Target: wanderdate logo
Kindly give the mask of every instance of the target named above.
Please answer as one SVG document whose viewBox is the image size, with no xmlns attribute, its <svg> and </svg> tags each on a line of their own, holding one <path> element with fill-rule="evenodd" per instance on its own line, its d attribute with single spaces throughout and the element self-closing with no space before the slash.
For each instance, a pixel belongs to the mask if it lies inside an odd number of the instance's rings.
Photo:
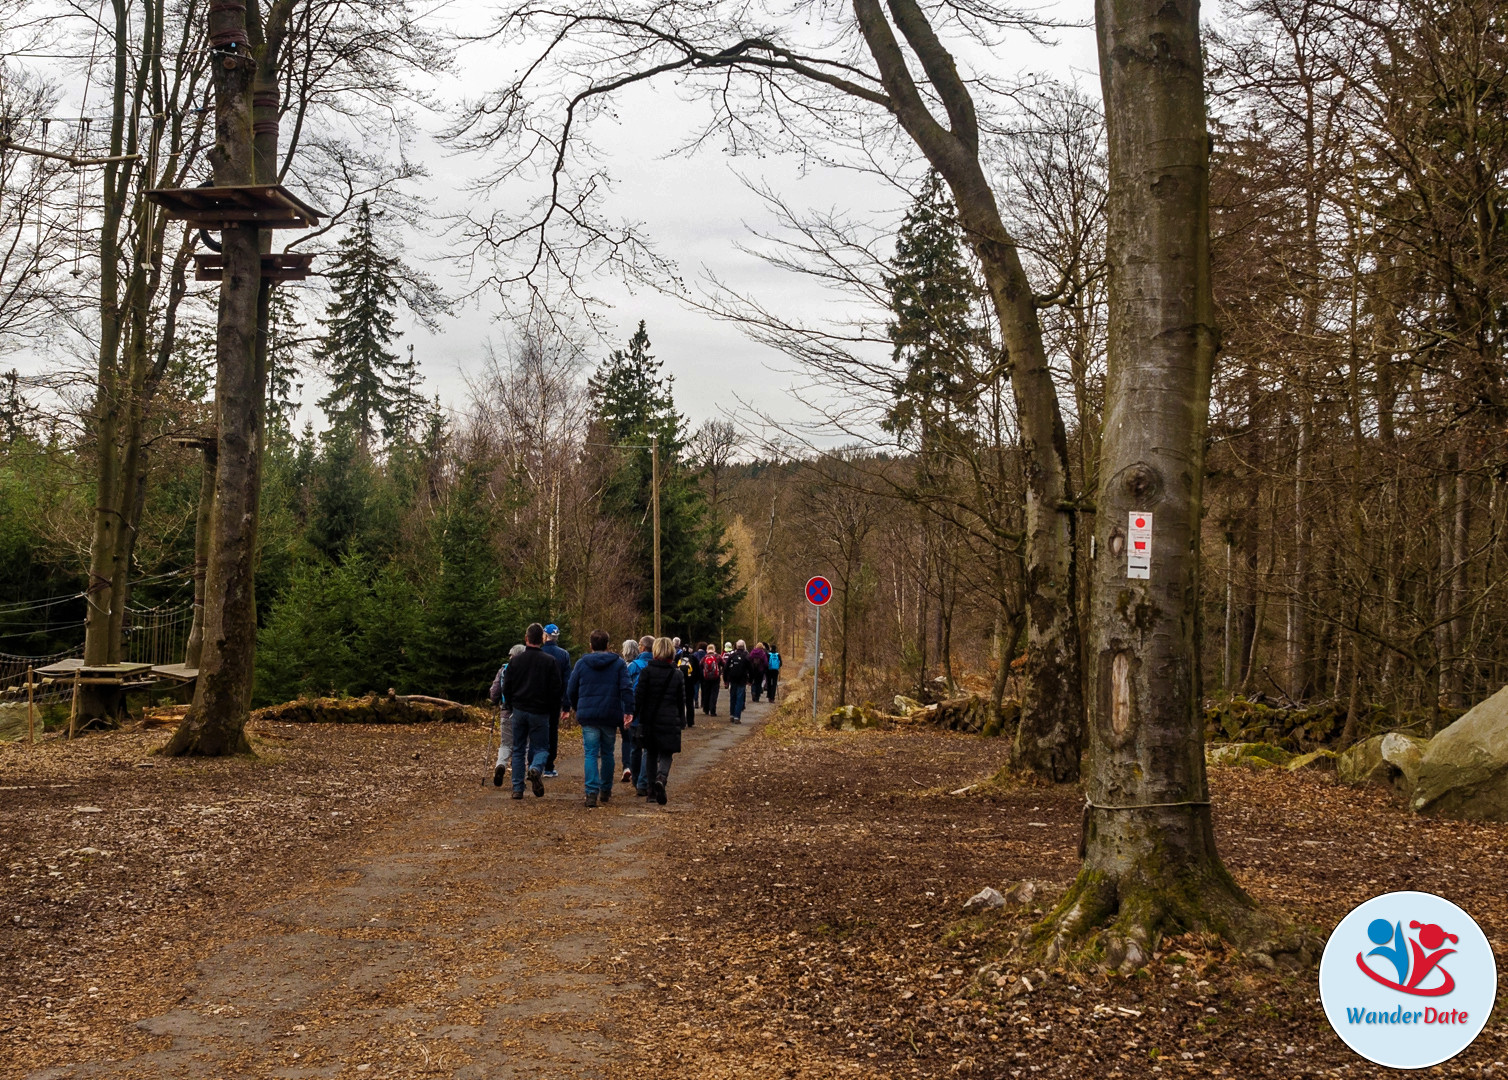
<svg viewBox="0 0 1508 1080">
<path fill-rule="evenodd" d="M 1343 919 L 1328 940 L 1320 968 L 1320 993 L 1327 1017 L 1340 1038 L 1361 1056 L 1384 1066 L 1403 1069 L 1427 1068 L 1455 1056 L 1472 1043 L 1490 1016 L 1496 997 L 1496 969 L 1491 947 L 1473 919 L 1450 901 L 1429 893 L 1401 892 L 1379 896 L 1358 906 Z"/>
</svg>

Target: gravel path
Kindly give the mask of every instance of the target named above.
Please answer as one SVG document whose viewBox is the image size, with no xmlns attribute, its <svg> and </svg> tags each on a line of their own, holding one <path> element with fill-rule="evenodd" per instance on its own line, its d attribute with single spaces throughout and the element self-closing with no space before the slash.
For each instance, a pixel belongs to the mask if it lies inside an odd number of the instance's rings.
<svg viewBox="0 0 1508 1080">
<path fill-rule="evenodd" d="M 446 796 L 383 830 L 369 830 L 330 850 L 330 865 L 312 869 L 269 898 L 184 945 L 182 984 L 155 988 L 173 1007 L 124 1020 L 111 1035 L 109 1019 L 95 1018 L 87 1056 L 29 1055 L 33 1080 L 73 1077 L 340 1077 L 569 1078 L 613 1075 L 618 1046 L 637 1031 L 626 1001 L 636 990 L 624 951 L 667 856 L 651 854 L 647 844 L 674 816 L 698 813 L 697 774 L 750 732 L 769 706 L 750 706 L 741 727 L 708 717 L 688 732 L 672 773 L 670 805 L 663 810 L 617 788 L 610 807 L 584 809 L 579 732 L 562 732 L 561 778 L 547 782 L 547 797 L 511 801 L 508 787 L 448 785 Z M 90 1007 L 83 997 L 71 1005 L 74 1026 Z M 472 735 L 470 754 L 480 768 L 480 748 Z"/>
</svg>

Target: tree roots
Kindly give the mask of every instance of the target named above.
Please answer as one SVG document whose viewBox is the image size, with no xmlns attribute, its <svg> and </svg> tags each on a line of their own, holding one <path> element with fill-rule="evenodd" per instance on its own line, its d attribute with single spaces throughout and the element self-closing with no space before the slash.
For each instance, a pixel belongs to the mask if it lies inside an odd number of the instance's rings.
<svg viewBox="0 0 1508 1080">
<path fill-rule="evenodd" d="M 1314 963 L 1320 947 L 1317 937 L 1280 912 L 1261 909 L 1219 865 L 1208 872 L 1153 883 L 1145 874 L 1129 874 L 1117 879 L 1102 871 L 1085 868 L 1051 913 L 1024 933 L 1019 945 L 1047 965 L 1080 964 L 1129 975 L 1149 962 L 1164 937 L 1190 932 L 1209 933 L 1236 946 L 1260 967 L 1308 967 Z"/>
</svg>

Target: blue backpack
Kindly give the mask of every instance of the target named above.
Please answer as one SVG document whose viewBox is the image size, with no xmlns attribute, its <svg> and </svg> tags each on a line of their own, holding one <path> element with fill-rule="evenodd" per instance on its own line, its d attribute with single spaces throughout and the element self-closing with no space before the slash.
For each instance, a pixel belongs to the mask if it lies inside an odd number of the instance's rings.
<svg viewBox="0 0 1508 1080">
<path fill-rule="evenodd" d="M 768 656 L 768 669 L 772 671 L 778 671 L 781 667 L 781 659 L 779 653 L 775 651 L 771 651 Z"/>
</svg>

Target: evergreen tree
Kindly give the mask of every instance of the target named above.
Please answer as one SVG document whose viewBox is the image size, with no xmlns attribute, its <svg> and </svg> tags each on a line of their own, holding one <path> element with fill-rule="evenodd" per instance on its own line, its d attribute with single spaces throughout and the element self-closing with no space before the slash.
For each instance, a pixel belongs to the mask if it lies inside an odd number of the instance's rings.
<svg viewBox="0 0 1508 1080">
<path fill-rule="evenodd" d="M 526 620 L 523 613 L 533 608 L 528 598 L 515 595 L 504 597 L 500 560 L 494 542 L 495 516 L 488 489 L 488 470 L 477 463 L 465 463 L 432 522 L 433 569 L 429 572 L 417 662 L 419 677 L 429 693 L 461 701 L 474 701 L 484 695 L 506 649 L 507 634 L 516 633 L 520 641 Z"/>
<path fill-rule="evenodd" d="M 721 619 L 742 600 L 743 591 L 735 588 L 736 565 L 729 557 L 722 524 L 707 502 L 686 461 L 686 422 L 673 407 L 673 377 L 662 375 L 662 363 L 651 354 L 646 325 L 641 321 L 625 349 L 613 350 L 588 383 L 595 429 L 602 441 L 624 445 L 623 460 L 604 496 L 604 508 L 636 526 L 637 556 L 645 586 L 640 602 L 645 611 L 653 611 L 653 522 L 650 515 L 652 474 L 650 435 L 658 435 L 660 463 L 662 619 L 666 632 L 688 637 L 715 633 Z"/>
<path fill-rule="evenodd" d="M 308 343 L 299 333 L 304 324 L 292 299 L 283 289 L 273 289 L 271 299 L 268 332 L 268 377 L 266 425 L 269 445 L 283 445 L 293 440 L 293 424 L 302 402 L 303 384 L 299 377 Z"/>
<path fill-rule="evenodd" d="M 890 292 L 893 320 L 888 329 L 894 358 L 903 370 L 893 386 L 894 401 L 884 422 L 887 429 L 899 435 L 912 434 L 920 440 L 924 454 L 939 436 L 952 433 L 957 423 L 957 408 L 968 387 L 972 356 L 989 342 L 980 317 L 984 291 L 964 256 L 964 239 L 952 200 L 938 173 L 932 171 L 903 221 L 886 285 Z"/>
<path fill-rule="evenodd" d="M 383 434 L 391 438 L 398 429 L 399 416 L 411 403 L 411 374 L 390 347 L 394 338 L 395 306 L 398 298 L 400 261 L 384 251 L 374 230 L 369 204 L 361 202 L 352 231 L 340 242 L 338 265 L 332 272 L 335 296 L 322 323 L 327 333 L 315 356 L 332 379 L 333 390 L 318 402 L 334 424 L 352 428 L 364 453 L 369 453 L 380 423 Z"/>
</svg>

